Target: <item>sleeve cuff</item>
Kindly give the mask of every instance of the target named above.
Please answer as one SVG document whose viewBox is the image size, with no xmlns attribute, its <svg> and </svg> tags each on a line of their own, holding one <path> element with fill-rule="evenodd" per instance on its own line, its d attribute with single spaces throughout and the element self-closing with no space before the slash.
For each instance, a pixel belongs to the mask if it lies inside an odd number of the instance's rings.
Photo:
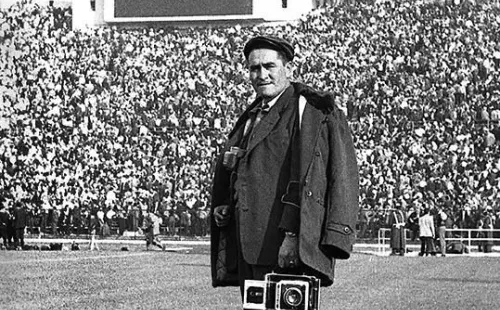
<svg viewBox="0 0 500 310">
<path fill-rule="evenodd" d="M 327 256 L 338 259 L 348 259 L 352 251 L 354 240 L 354 232 L 349 226 L 340 224 L 329 224 L 323 237 L 321 243 L 321 247 L 323 251 Z"/>
</svg>

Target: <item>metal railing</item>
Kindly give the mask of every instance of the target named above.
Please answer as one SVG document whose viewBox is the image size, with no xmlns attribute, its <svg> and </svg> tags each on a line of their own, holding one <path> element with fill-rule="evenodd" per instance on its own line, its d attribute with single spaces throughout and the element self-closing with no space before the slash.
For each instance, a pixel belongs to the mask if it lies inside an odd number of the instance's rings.
<svg viewBox="0 0 500 310">
<path fill-rule="evenodd" d="M 462 243 L 466 242 L 465 243 L 471 250 L 473 245 L 477 245 L 477 242 L 491 241 L 495 244 L 500 244 L 500 237 L 496 237 L 494 236 L 500 236 L 500 229 L 460 229 L 446 229 L 446 242 L 457 241 Z M 390 228 L 380 228 L 378 232 L 378 245 L 377 247 L 379 252 L 385 252 L 389 248 L 390 244 Z M 406 240 L 411 239 L 408 237 L 411 230 L 405 229 L 405 234 Z M 487 234 L 491 234 L 493 237 L 488 237 Z M 479 236 L 479 233 L 482 233 L 482 236 Z"/>
</svg>

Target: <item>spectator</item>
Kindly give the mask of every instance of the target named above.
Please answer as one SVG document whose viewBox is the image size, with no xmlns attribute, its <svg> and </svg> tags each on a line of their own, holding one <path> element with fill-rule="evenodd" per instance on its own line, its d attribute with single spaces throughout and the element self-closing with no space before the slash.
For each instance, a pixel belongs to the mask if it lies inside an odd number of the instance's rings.
<svg viewBox="0 0 500 310">
<path fill-rule="evenodd" d="M 99 207 L 96 214 L 97 224 L 98 235 L 104 236 L 105 217 L 105 213 L 103 209 L 103 207 Z M 105 232 L 108 233 L 109 231 L 109 230 Z"/>
<path fill-rule="evenodd" d="M 180 216 L 180 226 L 186 237 L 192 235 L 192 214 L 187 209 L 183 211 Z"/>
<path fill-rule="evenodd" d="M 180 220 L 179 216 L 174 212 L 172 211 L 170 211 L 168 219 L 168 232 L 170 236 L 174 236 L 177 235 L 177 229 L 176 231 L 177 224 Z"/>
<path fill-rule="evenodd" d="M 494 225 L 493 221 L 492 212 L 492 208 L 487 208 L 483 211 L 483 215 L 480 218 L 478 224 L 478 229 L 480 229 L 479 234 L 478 232 L 478 237 L 486 240 L 479 241 L 478 252 L 491 253 L 493 244 L 492 237 L 493 239 L 493 234 L 492 230 Z"/>
<path fill-rule="evenodd" d="M 369 206 L 366 205 L 361 208 L 359 214 L 359 232 L 357 237 L 360 238 L 365 238 L 366 232 L 368 227 L 369 217 Z"/>
<path fill-rule="evenodd" d="M 410 231 L 411 235 L 411 241 L 415 241 L 416 238 L 419 234 L 419 223 L 418 225 L 419 217 L 418 210 L 414 209 L 413 209 L 409 211 L 409 215 L 407 221 L 407 227 Z"/>
<path fill-rule="evenodd" d="M 406 236 L 405 232 L 406 220 L 404 213 L 401 209 L 401 205 L 397 204 L 394 209 L 389 216 L 389 226 L 391 229 L 390 246 L 392 250 L 391 255 L 397 255 L 404 256 L 406 252 Z"/>
<path fill-rule="evenodd" d="M 55 206 L 52 211 L 52 218 L 51 222 L 52 234 L 53 235 L 55 236 L 59 234 L 59 230 L 58 229 L 60 213 L 58 209 Z"/>
<path fill-rule="evenodd" d="M 3 248 L 7 249 L 10 245 L 9 244 L 9 230 L 8 232 L 9 227 L 9 223 L 11 220 L 11 216 L 6 208 L 2 205 L 0 205 L 0 232 L 3 242 Z"/>
<path fill-rule="evenodd" d="M 436 217 L 437 224 L 436 225 L 438 232 L 439 238 L 440 250 L 442 257 L 446 257 L 446 247 L 447 249 L 446 242 L 446 224 L 448 217 L 448 216 L 444 210 L 440 209 Z"/>
<path fill-rule="evenodd" d="M 128 229 L 133 232 L 137 231 L 139 226 L 140 226 L 140 210 L 138 206 L 138 203 L 134 203 L 134 204 L 131 208 L 128 215 Z"/>
<path fill-rule="evenodd" d="M 118 208 L 116 214 L 116 218 L 118 226 L 118 233 L 119 235 L 123 235 L 123 234 L 127 228 L 127 221 L 125 216 L 125 212 L 120 208 Z"/>
<path fill-rule="evenodd" d="M 436 235 L 435 232 L 435 228 L 433 216 L 430 214 L 430 210 L 426 207 L 423 211 L 422 215 L 419 219 L 420 234 L 421 244 L 421 248 L 419 256 L 428 256 L 430 253 L 432 256 L 436 256 L 435 249 L 433 241 Z"/>
<path fill-rule="evenodd" d="M 16 202 L 12 215 L 12 223 L 14 230 L 14 244 L 15 248 L 19 250 L 23 248 L 25 244 L 24 243 L 24 238 L 25 230 L 27 223 L 27 216 L 25 207 L 22 202 Z"/>
<path fill-rule="evenodd" d="M 149 212 L 145 214 L 142 229 L 145 235 L 146 239 L 146 248 L 148 251 L 151 244 L 156 246 L 160 248 L 162 248 L 162 246 L 161 242 L 158 238 L 158 236 L 160 232 L 160 221 L 158 217 L 153 213 Z"/>
</svg>

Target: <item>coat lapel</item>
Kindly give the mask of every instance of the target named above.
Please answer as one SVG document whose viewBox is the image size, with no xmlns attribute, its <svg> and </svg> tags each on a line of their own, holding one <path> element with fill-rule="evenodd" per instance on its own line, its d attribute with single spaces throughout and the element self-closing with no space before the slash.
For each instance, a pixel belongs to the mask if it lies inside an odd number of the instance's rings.
<svg viewBox="0 0 500 310">
<path fill-rule="evenodd" d="M 264 139 L 268 136 L 279 120 L 280 116 L 276 109 L 272 109 L 267 116 L 263 118 L 253 133 L 254 136 L 250 138 L 247 149 L 248 152 L 251 152 L 252 149 Z"/>
<path fill-rule="evenodd" d="M 237 139 L 239 137 L 237 133 L 244 128 L 246 121 L 248 120 L 250 111 L 261 101 L 258 97 L 257 99 L 253 101 L 251 105 L 247 108 L 239 118 L 231 131 L 228 136 L 228 140 L 234 139 L 236 135 Z"/>
<path fill-rule="evenodd" d="M 242 137 L 246 122 L 248 121 L 250 111 L 259 103 L 260 99 L 256 99 L 244 112 L 239 118 L 231 131 L 228 136 L 228 140 L 227 140 L 225 145 L 227 149 L 232 146 L 233 146 L 237 145 L 240 141 Z"/>
<path fill-rule="evenodd" d="M 282 115 L 285 110 L 286 106 L 294 100 L 294 89 L 290 86 L 281 96 L 270 111 L 261 121 L 255 129 L 253 134 L 254 136 L 250 138 L 247 149 L 248 153 L 257 145 L 268 136 L 279 121 Z"/>
<path fill-rule="evenodd" d="M 233 146 L 236 146 L 239 142 L 243 133 L 242 132 L 244 129 L 244 124 L 243 126 L 239 126 L 229 138 L 227 142 L 226 143 L 226 147 L 229 148 Z"/>
</svg>

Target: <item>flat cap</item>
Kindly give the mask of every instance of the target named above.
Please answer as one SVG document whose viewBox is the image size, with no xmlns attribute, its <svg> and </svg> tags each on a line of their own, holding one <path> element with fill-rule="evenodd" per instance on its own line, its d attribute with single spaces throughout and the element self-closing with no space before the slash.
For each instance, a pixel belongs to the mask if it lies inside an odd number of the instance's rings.
<svg viewBox="0 0 500 310">
<path fill-rule="evenodd" d="M 293 60 L 294 56 L 294 50 L 291 44 L 285 40 L 280 38 L 264 36 L 258 36 L 249 40 L 246 44 L 243 51 L 245 57 L 247 60 L 251 51 L 255 49 L 259 49 L 263 48 L 270 49 L 274 50 L 283 54 L 286 58 L 289 61 Z"/>
</svg>

